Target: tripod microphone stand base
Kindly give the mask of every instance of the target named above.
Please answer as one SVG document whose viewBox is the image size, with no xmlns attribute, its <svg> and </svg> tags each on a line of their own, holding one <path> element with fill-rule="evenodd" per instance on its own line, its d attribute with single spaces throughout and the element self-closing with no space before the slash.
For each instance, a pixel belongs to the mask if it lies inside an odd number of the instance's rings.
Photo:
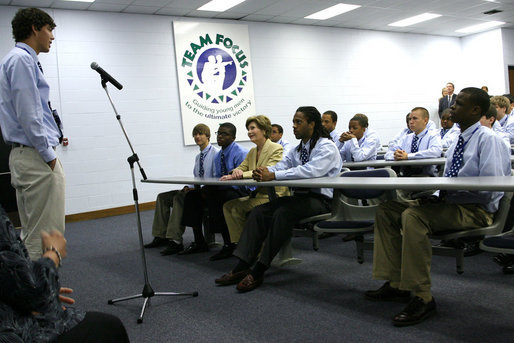
<svg viewBox="0 0 514 343">
<path fill-rule="evenodd" d="M 150 299 L 155 296 L 188 296 L 197 297 L 199 292 L 186 293 L 164 292 L 154 292 L 151 286 L 147 283 L 144 287 L 142 292 L 143 293 L 116 299 L 108 300 L 108 304 L 111 305 L 120 302 L 140 298 L 144 298 L 144 300 L 140 315 L 137 321 L 138 324 L 143 322 L 143 317 L 145 313 L 146 308 L 150 305 Z"/>
</svg>

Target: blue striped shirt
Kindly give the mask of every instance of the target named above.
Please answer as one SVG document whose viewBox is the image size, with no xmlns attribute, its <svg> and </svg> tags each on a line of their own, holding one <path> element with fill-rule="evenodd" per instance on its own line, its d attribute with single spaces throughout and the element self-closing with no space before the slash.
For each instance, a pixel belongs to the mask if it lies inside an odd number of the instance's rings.
<svg viewBox="0 0 514 343">
<path fill-rule="evenodd" d="M 45 162 L 49 162 L 57 157 L 53 148 L 59 144 L 60 133 L 49 106 L 49 86 L 37 64 L 38 60 L 36 52 L 29 46 L 23 43 L 18 43 L 4 58 L 0 66 L 0 123 L 4 140 L 7 144 L 17 143 L 33 147 L 37 150 Z"/>
</svg>

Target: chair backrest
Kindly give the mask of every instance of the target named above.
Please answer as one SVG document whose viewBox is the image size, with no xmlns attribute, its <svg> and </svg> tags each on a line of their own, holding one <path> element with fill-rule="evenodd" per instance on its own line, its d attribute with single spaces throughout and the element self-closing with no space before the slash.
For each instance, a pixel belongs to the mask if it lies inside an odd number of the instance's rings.
<svg viewBox="0 0 514 343">
<path fill-rule="evenodd" d="M 396 177 L 396 173 L 392 169 L 388 168 L 382 168 L 378 169 L 361 170 L 344 172 L 339 177 Z M 341 194 L 349 198 L 360 199 L 369 199 L 378 198 L 382 196 L 385 192 L 385 190 L 379 189 L 340 189 Z"/>
<path fill-rule="evenodd" d="M 459 231 L 444 232 L 440 232 L 430 237 L 437 239 L 455 239 L 465 237 L 475 236 L 490 235 L 496 235 L 500 234 L 503 230 L 510 209 L 510 205 L 513 194 L 512 192 L 505 192 L 504 195 L 500 201 L 498 211 L 495 213 L 493 223 L 489 226 L 484 227 L 475 229 L 471 229 Z"/>
<path fill-rule="evenodd" d="M 354 220 L 374 220 L 377 203 L 383 200 L 395 199 L 397 191 L 393 190 L 354 189 L 339 189 L 334 189 L 334 195 L 332 208 L 333 220 L 343 220 L 347 221 Z M 396 173 L 391 168 L 376 169 L 353 171 L 343 172 L 339 177 L 396 177 Z M 359 204 L 359 199 L 366 199 L 369 205 L 365 206 Z"/>
</svg>

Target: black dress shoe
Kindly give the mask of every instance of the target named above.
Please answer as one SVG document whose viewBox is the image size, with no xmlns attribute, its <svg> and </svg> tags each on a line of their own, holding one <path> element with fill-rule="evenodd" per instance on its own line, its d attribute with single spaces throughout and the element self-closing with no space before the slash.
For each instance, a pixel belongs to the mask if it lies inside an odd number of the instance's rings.
<svg viewBox="0 0 514 343">
<path fill-rule="evenodd" d="M 390 282 L 386 282 L 383 286 L 376 290 L 365 291 L 365 296 L 368 300 L 379 301 L 392 301 L 403 302 L 407 302 L 411 299 L 410 291 L 401 290 L 394 288 L 390 286 Z"/>
<path fill-rule="evenodd" d="M 218 253 L 210 257 L 211 262 L 212 261 L 224 259 L 231 257 L 236 247 L 236 245 L 232 243 L 231 244 L 225 245 L 222 248 Z"/>
<path fill-rule="evenodd" d="M 393 318 L 393 324 L 396 326 L 405 326 L 417 324 L 423 321 L 436 313 L 436 304 L 433 298 L 430 302 L 426 303 L 419 297 L 415 296 L 410 302 L 402 311 Z"/>
<path fill-rule="evenodd" d="M 197 253 L 206 252 L 209 250 L 208 246 L 206 243 L 200 244 L 195 243 L 197 242 L 192 242 L 188 247 L 178 253 L 178 255 L 185 255 Z"/>
<path fill-rule="evenodd" d="M 159 253 L 163 256 L 171 255 L 176 254 L 182 251 L 184 248 L 183 244 L 179 244 L 171 240 L 170 239 L 168 246 L 163 250 Z"/>
<path fill-rule="evenodd" d="M 465 242 L 464 249 L 464 256 L 467 257 L 476 255 L 483 252 L 480 248 L 479 243 L 480 245 L 480 241 L 474 241 L 472 242 Z"/>
<path fill-rule="evenodd" d="M 514 255 L 501 253 L 501 254 L 496 255 L 493 259 L 494 262 L 503 267 L 508 266 L 514 263 Z"/>
<path fill-rule="evenodd" d="M 504 274 L 514 274 L 514 264 L 511 265 L 507 266 L 504 266 L 502 269 L 502 270 Z"/>
<path fill-rule="evenodd" d="M 144 245 L 145 248 L 153 248 L 166 246 L 168 243 L 169 242 L 168 239 L 159 237 L 154 237 L 154 239 L 149 243 Z"/>
</svg>

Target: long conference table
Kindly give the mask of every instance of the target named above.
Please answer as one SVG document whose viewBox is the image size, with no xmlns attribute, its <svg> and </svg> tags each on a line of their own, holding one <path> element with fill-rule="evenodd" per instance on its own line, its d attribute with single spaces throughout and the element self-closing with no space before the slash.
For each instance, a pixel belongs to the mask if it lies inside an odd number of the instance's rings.
<svg viewBox="0 0 514 343">
<path fill-rule="evenodd" d="M 162 184 L 178 184 L 201 185 L 227 186 L 231 185 L 238 186 L 258 186 L 273 187 L 278 186 L 310 188 L 335 188 L 358 189 L 381 189 L 390 190 L 394 189 L 411 190 L 431 190 L 435 189 L 444 190 L 496 191 L 514 191 L 514 176 L 508 176 L 494 177 L 496 176 L 450 178 L 446 177 L 327 177 L 291 180 L 278 180 L 259 182 L 252 179 L 245 179 L 225 181 L 221 181 L 217 178 L 205 178 L 182 176 L 174 176 L 163 178 L 142 180 L 143 183 Z M 274 264 L 281 266 L 301 263 L 301 260 L 293 257 L 291 243 L 285 245 L 279 254 L 278 261 Z M 397 165 L 397 161 L 393 161 L 393 165 Z M 392 161 L 386 161 L 390 166 Z"/>
<path fill-rule="evenodd" d="M 351 169 L 360 168 L 366 168 L 370 167 L 375 168 L 380 168 L 394 166 L 408 166 L 419 167 L 429 165 L 435 165 L 444 166 L 446 162 L 446 157 L 440 157 L 438 158 L 422 159 L 402 160 L 398 161 L 386 160 L 375 160 L 356 162 L 344 162 L 342 167 Z M 511 164 L 514 164 L 514 155 L 511 155 Z"/>
</svg>

